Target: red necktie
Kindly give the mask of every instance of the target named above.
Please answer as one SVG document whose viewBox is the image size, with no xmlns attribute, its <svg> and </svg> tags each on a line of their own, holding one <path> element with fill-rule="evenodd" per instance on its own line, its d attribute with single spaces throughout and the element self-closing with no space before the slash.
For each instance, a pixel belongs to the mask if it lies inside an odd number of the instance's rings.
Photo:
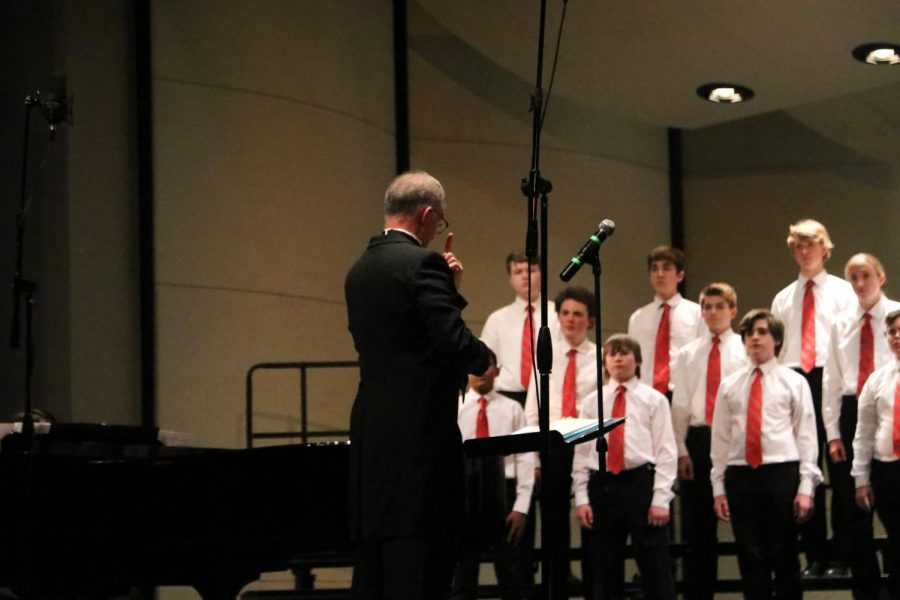
<svg viewBox="0 0 900 600">
<path fill-rule="evenodd" d="M 708 357 L 706 377 L 705 418 L 707 424 L 711 424 L 713 417 L 716 398 L 721 378 L 721 362 L 719 346 L 720 340 L 718 336 L 713 336 L 711 340 L 711 348 Z"/>
<path fill-rule="evenodd" d="M 521 350 L 520 381 L 522 386 L 527 390 L 529 386 L 531 377 L 533 357 L 532 352 L 532 343 L 533 337 L 531 316 L 534 308 L 529 304 L 527 307 L 523 328 L 521 342 Z"/>
<path fill-rule="evenodd" d="M 669 388 L 670 354 L 670 326 L 669 315 L 671 307 L 665 303 L 662 306 L 663 311 L 656 336 L 655 349 L 653 379 L 653 387 L 660 392 L 664 394 L 668 394 Z"/>
<path fill-rule="evenodd" d="M 747 412 L 745 457 L 749 465 L 754 468 L 758 467 L 762 462 L 761 433 L 762 407 L 763 396 L 762 391 L 762 373 L 760 368 L 754 369 L 755 377 L 751 385 Z"/>
<path fill-rule="evenodd" d="M 609 433 L 607 463 L 607 469 L 616 475 L 624 469 L 624 434 L 625 422 L 614 429 Z M 612 418 L 625 417 L 626 388 L 620 385 L 617 389 L 612 411 Z"/>
<path fill-rule="evenodd" d="M 476 430 L 476 438 L 480 438 L 489 437 L 489 429 L 486 409 L 487 399 L 481 396 L 478 400 L 480 407 L 477 417 Z"/>
<path fill-rule="evenodd" d="M 900 457 L 900 381 L 898 381 L 895 388 L 894 401 L 892 441 L 893 441 L 893 449 L 896 456 Z"/>
<path fill-rule="evenodd" d="M 574 349 L 570 349 L 567 354 L 568 358 L 568 362 L 564 378 L 562 394 L 562 417 L 578 417 L 576 405 L 577 396 L 576 379 L 576 357 L 577 351 Z"/>
<path fill-rule="evenodd" d="M 808 373 L 814 369 L 816 361 L 816 343 L 815 320 L 815 302 L 813 290 L 814 282 L 811 280 L 807 280 L 803 299 L 802 312 L 801 339 L 801 368 Z"/>
<path fill-rule="evenodd" d="M 857 398 L 861 393 L 864 385 L 874 369 L 874 337 L 871 322 L 872 317 L 869 313 L 865 313 L 864 320 L 860 333 L 860 349 L 858 373 L 857 388 Z"/>
</svg>

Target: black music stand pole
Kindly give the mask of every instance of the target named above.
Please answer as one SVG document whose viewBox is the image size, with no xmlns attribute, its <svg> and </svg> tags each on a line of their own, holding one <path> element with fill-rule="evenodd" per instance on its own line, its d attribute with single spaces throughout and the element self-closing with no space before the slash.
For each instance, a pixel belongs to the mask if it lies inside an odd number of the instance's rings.
<svg viewBox="0 0 900 600">
<path fill-rule="evenodd" d="M 541 434 L 540 452 L 541 466 L 540 491 L 542 524 L 541 535 L 542 557 L 541 565 L 542 579 L 542 597 L 551 600 L 568 597 L 567 582 L 564 576 L 555 576 L 556 562 L 564 558 L 555 554 L 559 533 L 551 527 L 547 527 L 548 517 L 564 507 L 557 507 L 552 499 L 552 476 L 550 467 L 553 455 L 549 426 L 549 376 L 552 365 L 552 345 L 548 322 L 547 276 L 542 276 L 540 309 L 541 325 L 538 333 L 536 354 L 539 377 L 539 427 Z M 522 179 L 521 189 L 528 199 L 526 250 L 530 265 L 537 253 L 538 239 L 537 212 L 540 198 L 540 266 L 542 275 L 547 273 L 548 242 L 548 195 L 552 188 L 552 184 L 540 176 L 540 142 L 543 108 L 542 72 L 546 10 L 546 0 L 541 0 L 536 75 L 536 86 L 531 97 L 532 125 L 532 160 L 528 179 Z"/>
</svg>

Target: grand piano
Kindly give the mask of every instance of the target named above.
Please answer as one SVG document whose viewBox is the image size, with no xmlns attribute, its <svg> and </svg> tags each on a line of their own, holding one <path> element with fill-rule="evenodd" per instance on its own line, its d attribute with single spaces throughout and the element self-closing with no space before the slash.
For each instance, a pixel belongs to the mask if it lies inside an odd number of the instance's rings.
<svg viewBox="0 0 900 600">
<path fill-rule="evenodd" d="M 21 598 L 76 595 L 98 597 L 127 594 L 132 586 L 191 585 L 205 598 L 235 598 L 241 588 L 267 571 L 286 570 L 290 558 L 306 552 L 348 551 L 347 514 L 347 480 L 349 448 L 346 443 L 274 446 L 241 450 L 206 449 L 162 446 L 156 429 L 91 425 L 58 424 L 45 435 L 35 435 L 33 449 L 24 449 L 21 434 L 4 436 L 0 449 L 0 585 L 9 588 Z"/>
</svg>

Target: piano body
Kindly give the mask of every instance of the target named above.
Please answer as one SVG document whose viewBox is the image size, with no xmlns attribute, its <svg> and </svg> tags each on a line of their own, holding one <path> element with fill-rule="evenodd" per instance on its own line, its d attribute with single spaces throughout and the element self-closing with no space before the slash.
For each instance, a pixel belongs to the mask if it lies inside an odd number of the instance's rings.
<svg viewBox="0 0 900 600">
<path fill-rule="evenodd" d="M 275 446 L 240 450 L 206 449 L 162 446 L 154 429 L 64 424 L 54 426 L 47 435 L 36 435 L 34 450 L 23 451 L 21 435 L 7 435 L 0 448 L 0 583 L 23 597 L 54 595 L 105 596 L 127 594 L 131 586 L 191 585 L 205 598 L 235 598 L 240 589 L 266 571 L 286 570 L 289 558 L 305 552 L 347 551 L 347 481 L 349 448 L 345 443 Z"/>
</svg>

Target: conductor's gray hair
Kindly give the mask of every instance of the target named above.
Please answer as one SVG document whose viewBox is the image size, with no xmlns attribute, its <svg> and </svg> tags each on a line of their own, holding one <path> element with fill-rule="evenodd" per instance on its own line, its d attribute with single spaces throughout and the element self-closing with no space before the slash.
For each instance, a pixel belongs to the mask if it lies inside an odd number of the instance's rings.
<svg viewBox="0 0 900 600">
<path fill-rule="evenodd" d="M 385 215 L 402 215 L 413 216 L 423 207 L 430 206 L 439 210 L 443 215 L 444 207 L 444 190 L 439 181 L 424 171 L 411 171 L 399 175 L 391 182 L 386 191 L 384 201 Z"/>
</svg>

